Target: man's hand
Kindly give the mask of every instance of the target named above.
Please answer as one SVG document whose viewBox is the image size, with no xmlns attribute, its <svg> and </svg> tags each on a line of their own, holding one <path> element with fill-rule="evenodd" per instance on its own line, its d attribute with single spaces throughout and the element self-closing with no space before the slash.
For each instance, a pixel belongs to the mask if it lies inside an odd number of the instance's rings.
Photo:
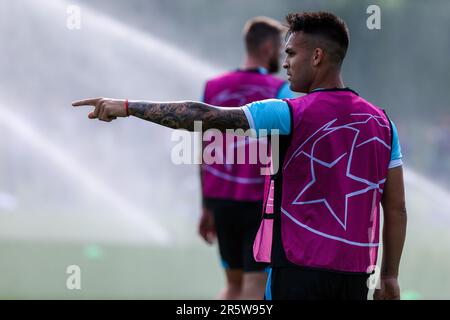
<svg viewBox="0 0 450 320">
<path fill-rule="evenodd" d="M 126 100 L 111 99 L 103 98 L 97 98 L 93 99 L 89 99 L 72 102 L 72 106 L 76 107 L 81 106 L 94 106 L 95 108 L 93 112 L 89 113 L 88 117 L 91 119 L 97 119 L 104 121 L 109 122 L 116 119 L 118 117 L 126 117 L 128 116 L 125 103 L 126 103 Z"/>
<path fill-rule="evenodd" d="M 376 289 L 373 296 L 374 300 L 399 300 L 400 298 L 400 289 L 397 278 L 381 278 L 380 282 L 381 288 L 382 289 Z"/>
<path fill-rule="evenodd" d="M 200 216 L 199 228 L 198 226 L 198 231 L 201 237 L 209 244 L 213 244 L 214 241 L 216 237 L 216 231 L 215 226 L 214 217 L 211 211 L 204 207 L 203 210 L 201 218 Z"/>
</svg>

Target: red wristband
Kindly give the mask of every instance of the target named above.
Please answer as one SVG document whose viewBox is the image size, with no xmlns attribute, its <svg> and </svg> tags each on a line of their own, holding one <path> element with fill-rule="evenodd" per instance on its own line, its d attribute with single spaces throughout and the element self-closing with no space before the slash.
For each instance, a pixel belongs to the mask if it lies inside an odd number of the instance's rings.
<svg viewBox="0 0 450 320">
<path fill-rule="evenodd" d="M 125 100 L 125 105 L 126 115 L 129 116 L 130 115 L 129 112 L 129 106 L 128 99 Z"/>
</svg>

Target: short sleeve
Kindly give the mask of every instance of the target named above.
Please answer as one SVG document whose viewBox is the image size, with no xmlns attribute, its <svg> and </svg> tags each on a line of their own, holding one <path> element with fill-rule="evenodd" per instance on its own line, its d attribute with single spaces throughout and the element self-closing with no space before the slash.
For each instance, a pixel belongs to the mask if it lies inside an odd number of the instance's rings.
<svg viewBox="0 0 450 320">
<path fill-rule="evenodd" d="M 390 120 L 392 129 L 392 140 L 391 157 L 390 161 L 389 168 L 392 168 L 397 167 L 403 165 L 402 158 L 401 148 L 397 129 L 394 123 Z"/>
<path fill-rule="evenodd" d="M 247 118 L 251 129 L 256 130 L 257 136 L 264 136 L 270 134 L 275 134 L 286 135 L 290 134 L 291 127 L 290 113 L 288 104 L 284 101 L 279 99 L 268 99 L 266 100 L 258 101 L 246 105 L 242 107 Z M 278 130 L 277 132 L 273 132 L 272 130 Z"/>
</svg>

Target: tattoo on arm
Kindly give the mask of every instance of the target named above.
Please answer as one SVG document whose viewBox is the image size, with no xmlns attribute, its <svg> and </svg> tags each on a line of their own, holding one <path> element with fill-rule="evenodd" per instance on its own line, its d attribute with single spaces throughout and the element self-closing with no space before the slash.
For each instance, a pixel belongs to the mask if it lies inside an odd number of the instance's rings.
<svg viewBox="0 0 450 320">
<path fill-rule="evenodd" d="M 194 121 L 202 121 L 202 129 L 205 131 L 212 128 L 217 129 L 223 132 L 227 129 L 241 129 L 246 130 L 250 128 L 245 114 L 241 108 L 228 108 L 218 107 L 203 103 L 190 101 L 174 102 L 157 102 L 135 101 L 129 101 L 129 111 L 131 115 L 171 128 L 178 129 L 186 129 L 190 131 L 194 131 Z"/>
</svg>

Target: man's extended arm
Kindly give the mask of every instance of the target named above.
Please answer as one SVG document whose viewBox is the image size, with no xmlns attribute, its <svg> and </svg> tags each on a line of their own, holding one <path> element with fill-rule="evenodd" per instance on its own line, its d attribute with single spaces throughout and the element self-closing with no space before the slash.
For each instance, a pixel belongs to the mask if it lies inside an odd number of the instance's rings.
<svg viewBox="0 0 450 320">
<path fill-rule="evenodd" d="M 382 203 L 384 215 L 383 236 L 383 253 L 381 271 L 381 290 L 375 290 L 374 299 L 400 299 L 400 289 L 398 283 L 399 265 L 406 235 L 407 215 L 405 203 L 403 175 L 403 171 L 401 166 L 389 169 L 387 180 L 383 192 Z"/>
<path fill-rule="evenodd" d="M 194 131 L 194 121 L 202 121 L 202 130 L 207 130 L 212 128 L 217 129 L 223 132 L 227 129 L 241 129 L 246 130 L 250 128 L 245 114 L 241 108 L 226 108 L 214 106 L 200 102 L 189 101 L 171 102 L 128 101 L 128 113 L 125 107 L 125 100 L 97 98 L 92 99 L 77 101 L 71 105 L 76 106 L 89 105 L 95 107 L 94 111 L 89 114 L 89 118 L 93 119 L 97 118 L 100 120 L 109 122 L 119 117 L 125 117 L 130 115 L 174 129 L 186 129 L 190 131 Z"/>
</svg>

